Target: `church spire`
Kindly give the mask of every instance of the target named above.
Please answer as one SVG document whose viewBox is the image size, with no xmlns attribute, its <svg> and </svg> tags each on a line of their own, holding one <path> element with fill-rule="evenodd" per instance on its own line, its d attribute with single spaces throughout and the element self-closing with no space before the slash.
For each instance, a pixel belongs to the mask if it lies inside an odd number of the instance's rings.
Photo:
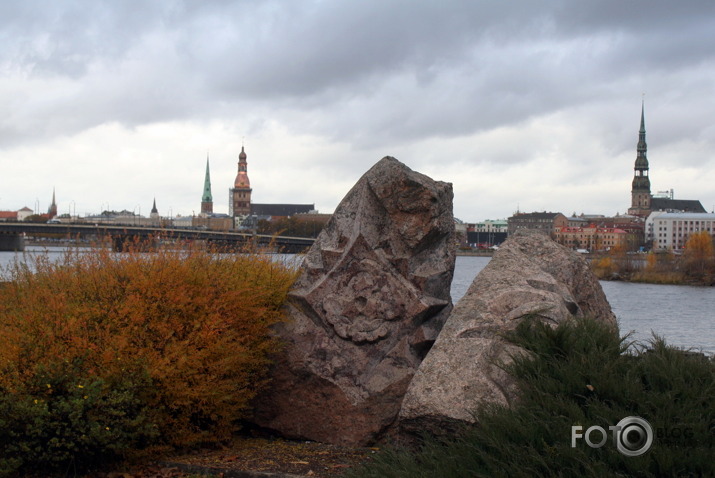
<svg viewBox="0 0 715 478">
<path fill-rule="evenodd" d="M 213 201 L 212 197 L 210 176 L 209 159 L 208 152 L 207 155 L 206 167 L 204 185 L 201 206 L 201 214 L 213 214 Z"/>
<path fill-rule="evenodd" d="M 52 201 L 50 206 L 48 209 L 48 217 L 51 219 L 57 216 L 57 207 L 55 197 L 55 189 L 53 186 Z"/>
<path fill-rule="evenodd" d="M 149 217 L 150 217 L 152 221 L 151 220 L 152 225 L 160 225 L 160 217 L 156 204 L 156 198 L 154 197 L 151 211 Z"/>
<path fill-rule="evenodd" d="M 632 198 L 632 202 L 629 214 L 641 216 L 646 216 L 650 211 L 651 195 L 649 173 L 649 163 L 647 157 L 647 150 L 646 135 L 644 115 L 644 99 L 642 105 L 641 116 L 637 147 L 637 155 L 634 168 L 634 174 L 631 194 Z"/>
<path fill-rule="evenodd" d="M 637 148 L 637 156 L 635 164 L 635 176 L 633 185 L 634 189 L 648 190 L 650 193 L 650 182 L 648 178 L 649 165 L 647 158 L 647 151 L 646 134 L 644 116 L 644 101 L 642 104 L 641 118 Z M 635 180 L 639 178 L 639 182 Z"/>
</svg>

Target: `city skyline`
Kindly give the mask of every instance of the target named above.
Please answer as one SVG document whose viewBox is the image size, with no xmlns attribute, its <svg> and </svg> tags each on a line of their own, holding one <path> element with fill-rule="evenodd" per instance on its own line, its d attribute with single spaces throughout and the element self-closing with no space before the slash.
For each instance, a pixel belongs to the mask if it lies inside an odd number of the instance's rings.
<svg viewBox="0 0 715 478">
<path fill-rule="evenodd" d="M 48 5 L 32 1 L 1 6 L 0 98 L 7 112 L 0 124 L 0 210 L 17 210 L 25 206 L 45 212 L 56 187 L 59 213 L 99 213 L 103 209 L 149 211 L 154 197 L 162 216 L 199 214 L 208 149 L 215 211 L 228 214 L 227 192 L 233 182 L 242 143 L 247 151 L 255 203 L 314 203 L 320 212 L 331 212 L 357 179 L 383 156 L 392 155 L 415 170 L 455 185 L 454 216 L 469 222 L 508 217 L 517 210 L 623 214 L 628 209 L 643 91 L 653 192 L 674 189 L 676 198 L 698 198 L 709 212 L 715 204 L 715 56 L 709 47 L 715 39 L 715 5 L 706 1 L 611 2 L 550 2 L 546 7 L 523 1 L 518 8 L 490 2 L 361 2 L 349 5 L 318 2 L 160 2 L 115 5 L 61 1 Z"/>
</svg>

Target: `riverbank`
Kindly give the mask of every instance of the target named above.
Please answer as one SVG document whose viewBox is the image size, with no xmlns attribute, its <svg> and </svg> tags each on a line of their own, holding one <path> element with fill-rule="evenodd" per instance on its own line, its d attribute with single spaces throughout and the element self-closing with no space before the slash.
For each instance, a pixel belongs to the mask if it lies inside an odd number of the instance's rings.
<svg viewBox="0 0 715 478">
<path fill-rule="evenodd" d="M 715 278 L 710 278 L 697 280 L 686 277 L 677 272 L 650 273 L 642 272 L 626 275 L 622 275 L 617 273 L 607 276 L 597 276 L 599 280 L 608 281 L 617 281 L 641 284 L 668 285 L 692 286 L 701 287 L 711 287 L 715 286 Z"/>
<path fill-rule="evenodd" d="M 592 270 L 599 280 L 654 284 L 701 286 L 715 286 L 715 258 L 710 256 L 697 256 L 690 254 L 678 255 L 671 253 L 626 254 L 617 252 L 613 254 L 605 254 L 590 256 L 588 260 Z"/>
<path fill-rule="evenodd" d="M 610 281 L 617 281 L 648 284 L 702 286 L 708 287 L 715 286 L 715 263 L 710 263 L 705 259 L 700 259 L 700 265 L 689 264 L 686 257 L 664 254 L 623 254 L 616 256 L 606 253 L 584 255 L 594 273 L 599 280 Z M 458 249 L 456 255 L 463 257 L 492 257 L 495 250 L 470 250 Z"/>
</svg>

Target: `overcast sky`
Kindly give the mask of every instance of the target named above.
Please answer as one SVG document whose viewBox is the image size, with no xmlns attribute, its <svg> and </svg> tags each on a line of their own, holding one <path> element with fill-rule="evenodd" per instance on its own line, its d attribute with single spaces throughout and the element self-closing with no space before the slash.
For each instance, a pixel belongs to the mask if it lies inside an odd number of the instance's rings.
<svg viewBox="0 0 715 478">
<path fill-rule="evenodd" d="M 509 217 L 517 210 L 596 214 L 623 214 L 629 206 L 643 92 L 652 190 L 674 189 L 676 199 L 699 199 L 709 211 L 715 207 L 715 2 L 680 0 L 503 1 L 331 0 L 39 1 L 0 1 L 0 210 L 16 210 L 25 206 L 46 212 L 55 187 L 59 212 L 85 214 L 124 209 L 147 215 L 154 199 L 162 216 L 199 213 L 207 153 L 210 157 L 214 212 L 228 212 L 228 189 L 234 183 L 241 144 L 245 144 L 254 203 L 314 203 L 319 211 L 331 213 L 356 180 L 379 159 L 390 154 L 417 171 L 454 184 L 454 215 L 466 221 Z"/>
</svg>

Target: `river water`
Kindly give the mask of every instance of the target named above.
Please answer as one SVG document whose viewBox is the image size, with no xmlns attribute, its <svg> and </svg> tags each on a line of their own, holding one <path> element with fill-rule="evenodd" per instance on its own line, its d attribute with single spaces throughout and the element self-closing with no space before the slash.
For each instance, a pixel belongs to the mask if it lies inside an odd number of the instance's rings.
<svg viewBox="0 0 715 478">
<path fill-rule="evenodd" d="M 664 337 L 669 345 L 706 352 L 710 355 L 715 355 L 715 287 L 644 284 L 615 281 L 601 281 L 601 285 L 618 320 L 621 335 L 632 332 L 631 340 L 647 342 L 653 338 L 653 334 Z M 456 261 L 455 272 L 451 290 L 453 299 L 455 303 L 463 296 L 476 275 L 488 264 L 490 257 L 459 256 Z"/>
<path fill-rule="evenodd" d="M 651 339 L 654 333 L 665 338 L 668 344 L 684 348 L 691 348 L 715 355 L 715 287 L 675 286 L 602 281 L 601 284 L 612 308 L 618 319 L 621 334 L 633 331 L 632 339 L 642 342 L 646 342 Z M 475 277 L 489 262 L 489 257 L 459 256 L 456 261 L 455 272 L 451 290 L 453 299 L 455 303 L 463 296 Z M 11 252 L 0 252 L 0 268 L 4 268 L 19 256 Z M 50 248 L 50 255 L 58 256 L 62 253 L 60 248 Z M 27 247 L 29 253 L 42 249 Z"/>
</svg>

